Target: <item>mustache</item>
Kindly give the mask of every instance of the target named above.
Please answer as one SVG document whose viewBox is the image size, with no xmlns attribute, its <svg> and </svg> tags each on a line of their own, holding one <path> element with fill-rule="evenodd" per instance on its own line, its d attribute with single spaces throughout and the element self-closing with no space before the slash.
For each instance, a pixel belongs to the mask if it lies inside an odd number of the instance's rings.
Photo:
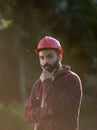
<svg viewBox="0 0 97 130">
<path fill-rule="evenodd" d="M 59 66 L 59 61 L 57 59 L 53 64 L 45 63 L 43 66 L 41 63 L 41 68 L 46 70 L 51 73 L 54 69 L 58 70 Z"/>
<path fill-rule="evenodd" d="M 48 67 L 52 67 L 52 65 L 51 65 L 47 63 L 48 64 L 46 64 L 42 66 L 43 68 Z"/>
<path fill-rule="evenodd" d="M 56 67 L 53 65 L 51 65 L 47 63 L 47 64 L 41 66 L 42 70 L 44 68 L 46 70 L 51 73 L 54 69 Z"/>
</svg>

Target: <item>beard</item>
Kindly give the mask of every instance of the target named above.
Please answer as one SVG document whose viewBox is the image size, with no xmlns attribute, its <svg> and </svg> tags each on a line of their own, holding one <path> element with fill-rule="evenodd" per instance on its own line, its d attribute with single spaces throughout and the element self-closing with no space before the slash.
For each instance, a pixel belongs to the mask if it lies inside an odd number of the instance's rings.
<svg viewBox="0 0 97 130">
<path fill-rule="evenodd" d="M 47 71 L 51 73 L 52 73 L 55 68 L 57 72 L 58 68 L 59 70 L 59 61 L 57 60 L 53 65 L 49 64 L 48 63 L 42 66 L 42 68 L 43 68 Z"/>
</svg>

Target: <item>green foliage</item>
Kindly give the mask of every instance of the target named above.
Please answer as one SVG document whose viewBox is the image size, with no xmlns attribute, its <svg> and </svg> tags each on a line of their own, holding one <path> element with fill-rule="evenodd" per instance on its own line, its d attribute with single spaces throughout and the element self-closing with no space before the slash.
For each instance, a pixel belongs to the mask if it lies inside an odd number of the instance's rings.
<svg viewBox="0 0 97 130">
<path fill-rule="evenodd" d="M 30 130 L 32 129 L 32 125 L 27 123 L 24 121 L 23 112 L 24 107 L 23 103 L 21 104 L 17 103 L 13 103 L 5 105 L 0 103 L 0 130 L 19 130 L 17 129 L 22 130 Z"/>
<path fill-rule="evenodd" d="M 6 20 L 2 18 L 0 18 L 0 30 L 3 30 L 9 27 L 10 25 L 11 23 L 12 25 L 12 20 Z"/>
</svg>

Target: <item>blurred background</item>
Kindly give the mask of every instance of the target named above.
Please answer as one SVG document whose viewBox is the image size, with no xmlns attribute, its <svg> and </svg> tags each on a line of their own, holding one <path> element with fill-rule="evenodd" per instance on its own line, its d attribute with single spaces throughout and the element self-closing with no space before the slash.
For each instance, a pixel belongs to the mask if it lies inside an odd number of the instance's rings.
<svg viewBox="0 0 97 130">
<path fill-rule="evenodd" d="M 83 97 L 80 116 L 80 130 L 97 130 L 97 122 L 96 124 L 97 118 L 97 0 L 0 0 L 0 130 L 31 130 L 34 124 L 29 124 L 24 121 L 23 112 L 24 106 L 26 101 L 29 96 L 32 87 L 35 80 L 40 76 L 41 70 L 39 64 L 38 58 L 33 51 L 36 47 L 39 40 L 46 35 L 51 36 L 59 40 L 61 44 L 64 51 L 63 58 L 63 64 L 67 64 L 71 66 L 72 70 L 77 73 L 80 77 L 82 81 L 83 87 Z"/>
</svg>

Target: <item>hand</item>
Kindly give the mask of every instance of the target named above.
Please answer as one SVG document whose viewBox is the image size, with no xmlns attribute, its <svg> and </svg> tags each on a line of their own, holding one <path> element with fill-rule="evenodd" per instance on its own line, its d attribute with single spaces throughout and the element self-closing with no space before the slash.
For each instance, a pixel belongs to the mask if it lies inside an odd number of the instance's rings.
<svg viewBox="0 0 97 130">
<path fill-rule="evenodd" d="M 52 79 L 55 73 L 56 69 L 54 69 L 54 71 L 50 73 L 51 72 L 49 72 L 43 68 L 42 67 L 43 70 L 41 75 L 40 76 L 41 81 L 45 81 L 44 80 L 49 78 Z"/>
</svg>

